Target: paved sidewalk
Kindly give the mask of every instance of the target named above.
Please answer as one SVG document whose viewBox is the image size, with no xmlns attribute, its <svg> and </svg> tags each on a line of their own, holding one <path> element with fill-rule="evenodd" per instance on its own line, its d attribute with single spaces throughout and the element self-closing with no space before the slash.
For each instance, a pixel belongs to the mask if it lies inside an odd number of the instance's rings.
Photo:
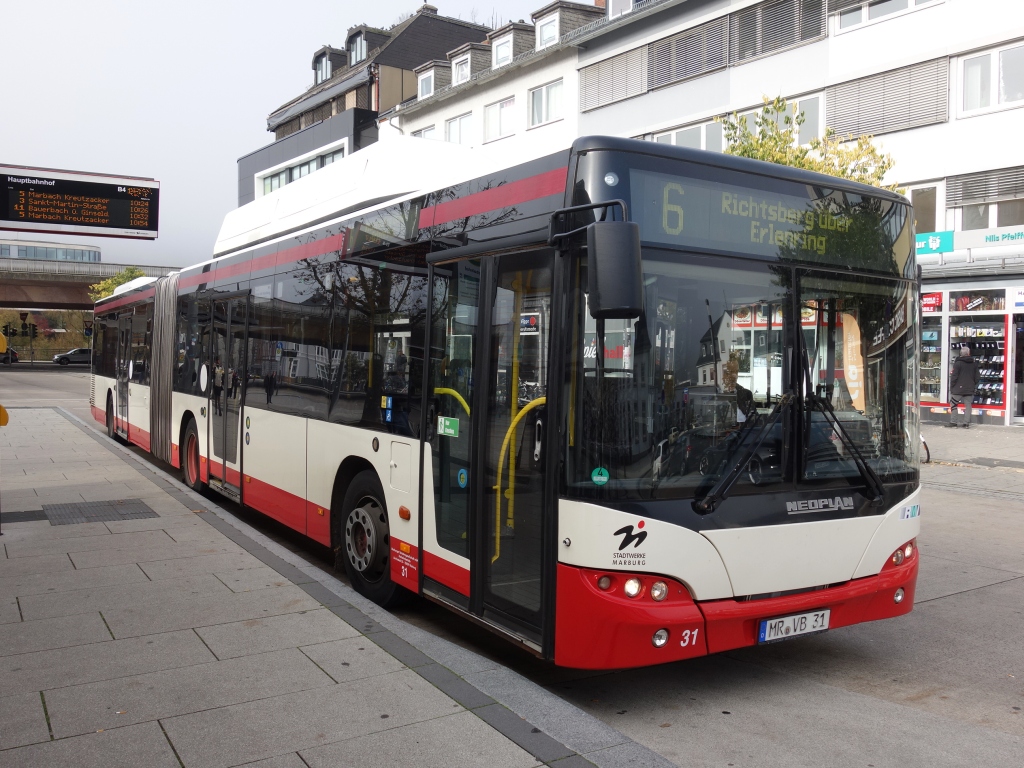
<svg viewBox="0 0 1024 768">
<path fill-rule="evenodd" d="M 667 766 L 671 763 L 512 671 L 407 624 L 368 602 L 330 575 L 310 565 L 64 411 L 45 408 L 12 409 L 10 426 L 0 429 L 0 480 L 3 534 L 0 545 L 0 766 L 261 766 L 265 768 L 402 765 L 487 767 Z"/>
<path fill-rule="evenodd" d="M 922 482 L 937 489 L 972 494 L 983 494 L 995 499 L 1024 500 L 1024 427 L 986 426 L 973 425 L 970 429 L 947 429 L 944 424 L 926 423 L 921 430 L 930 449 L 932 463 L 922 465 Z"/>
</svg>

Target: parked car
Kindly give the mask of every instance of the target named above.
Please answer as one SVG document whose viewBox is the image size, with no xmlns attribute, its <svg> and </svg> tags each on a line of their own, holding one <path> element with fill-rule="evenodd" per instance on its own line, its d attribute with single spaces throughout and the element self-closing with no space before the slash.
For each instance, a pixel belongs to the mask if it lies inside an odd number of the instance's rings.
<svg viewBox="0 0 1024 768">
<path fill-rule="evenodd" d="M 19 362 L 19 357 L 17 352 L 13 348 L 8 348 L 8 350 L 2 354 L 0 354 L 0 363 L 8 365 Z"/>
<path fill-rule="evenodd" d="M 87 348 L 77 348 L 64 353 L 57 354 L 53 358 L 53 362 L 60 365 L 79 364 L 89 364 L 91 361 L 91 349 Z"/>
</svg>

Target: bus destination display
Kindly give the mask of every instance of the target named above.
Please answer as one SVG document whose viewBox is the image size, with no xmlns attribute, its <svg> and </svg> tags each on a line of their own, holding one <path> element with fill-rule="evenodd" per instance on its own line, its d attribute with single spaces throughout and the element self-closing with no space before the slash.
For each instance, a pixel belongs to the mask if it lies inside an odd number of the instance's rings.
<svg viewBox="0 0 1024 768">
<path fill-rule="evenodd" d="M 630 176 L 633 214 L 640 225 L 643 240 L 665 243 L 669 245 L 726 249 L 772 258 L 786 252 L 797 258 L 824 255 L 832 241 L 850 231 L 851 217 L 844 214 L 833 214 L 809 198 L 722 183 L 632 169 Z"/>
<path fill-rule="evenodd" d="M 21 168 L 0 167 L 0 229 L 61 234 L 82 234 L 144 239 L 155 239 L 158 235 L 159 183 L 148 179 L 136 179 Z"/>
</svg>

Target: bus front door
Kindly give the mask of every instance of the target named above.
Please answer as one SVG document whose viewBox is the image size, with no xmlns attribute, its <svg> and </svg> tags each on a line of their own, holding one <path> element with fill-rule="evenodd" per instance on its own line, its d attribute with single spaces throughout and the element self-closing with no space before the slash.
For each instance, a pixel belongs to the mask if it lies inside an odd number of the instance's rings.
<svg viewBox="0 0 1024 768">
<path fill-rule="evenodd" d="M 245 380 L 244 359 L 248 295 L 214 299 L 211 303 L 212 336 L 209 357 L 211 368 L 210 400 L 208 408 L 210 429 L 209 454 L 211 486 L 236 498 L 240 495 L 241 479 L 241 453 L 240 445 L 243 431 L 240 417 L 244 398 Z"/>
<path fill-rule="evenodd" d="M 116 362 L 116 408 L 115 429 L 116 433 L 127 439 L 129 426 L 129 384 L 132 374 L 131 368 L 132 362 L 132 331 L 133 315 L 128 315 L 118 318 L 118 338 Z"/>
<path fill-rule="evenodd" d="M 550 519 L 549 490 L 544 470 L 552 289 L 553 251 L 543 251 L 497 257 L 490 267 L 490 310 L 484 320 L 486 359 L 482 361 L 485 386 L 476 388 L 477 403 L 485 417 L 477 422 L 483 449 L 475 453 L 483 459 L 483 506 L 478 512 L 478 540 L 473 559 L 474 585 L 479 591 L 483 617 L 510 629 L 539 648 L 543 639 L 543 618 L 547 587 L 543 564 Z"/>
</svg>

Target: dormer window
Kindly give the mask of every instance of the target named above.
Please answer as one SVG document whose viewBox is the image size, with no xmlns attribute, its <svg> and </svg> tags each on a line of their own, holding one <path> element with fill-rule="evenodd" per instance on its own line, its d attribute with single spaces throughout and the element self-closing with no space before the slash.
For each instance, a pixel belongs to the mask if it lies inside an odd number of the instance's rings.
<svg viewBox="0 0 1024 768">
<path fill-rule="evenodd" d="M 349 61 L 354 64 L 359 62 L 365 59 L 367 55 L 366 44 L 366 39 L 361 33 L 352 37 L 349 42 Z"/>
<path fill-rule="evenodd" d="M 492 53 L 492 68 L 497 68 L 508 64 L 512 58 L 512 36 L 510 35 L 493 42 Z"/>
<path fill-rule="evenodd" d="M 470 76 L 470 58 L 467 54 L 467 56 L 456 59 L 452 61 L 452 82 L 454 86 L 468 81 Z"/>
<path fill-rule="evenodd" d="M 329 57 L 325 54 L 320 56 L 316 59 L 315 76 L 315 85 L 323 82 L 330 78 L 331 74 L 331 63 Z"/>
<path fill-rule="evenodd" d="M 558 28 L 559 18 L 558 14 L 553 14 L 536 23 L 537 47 L 538 50 L 549 46 L 557 42 L 559 37 L 558 32 Z"/>
<path fill-rule="evenodd" d="M 434 91 L 434 74 L 432 70 L 420 75 L 418 79 L 418 99 L 424 99 L 432 95 Z"/>
</svg>

